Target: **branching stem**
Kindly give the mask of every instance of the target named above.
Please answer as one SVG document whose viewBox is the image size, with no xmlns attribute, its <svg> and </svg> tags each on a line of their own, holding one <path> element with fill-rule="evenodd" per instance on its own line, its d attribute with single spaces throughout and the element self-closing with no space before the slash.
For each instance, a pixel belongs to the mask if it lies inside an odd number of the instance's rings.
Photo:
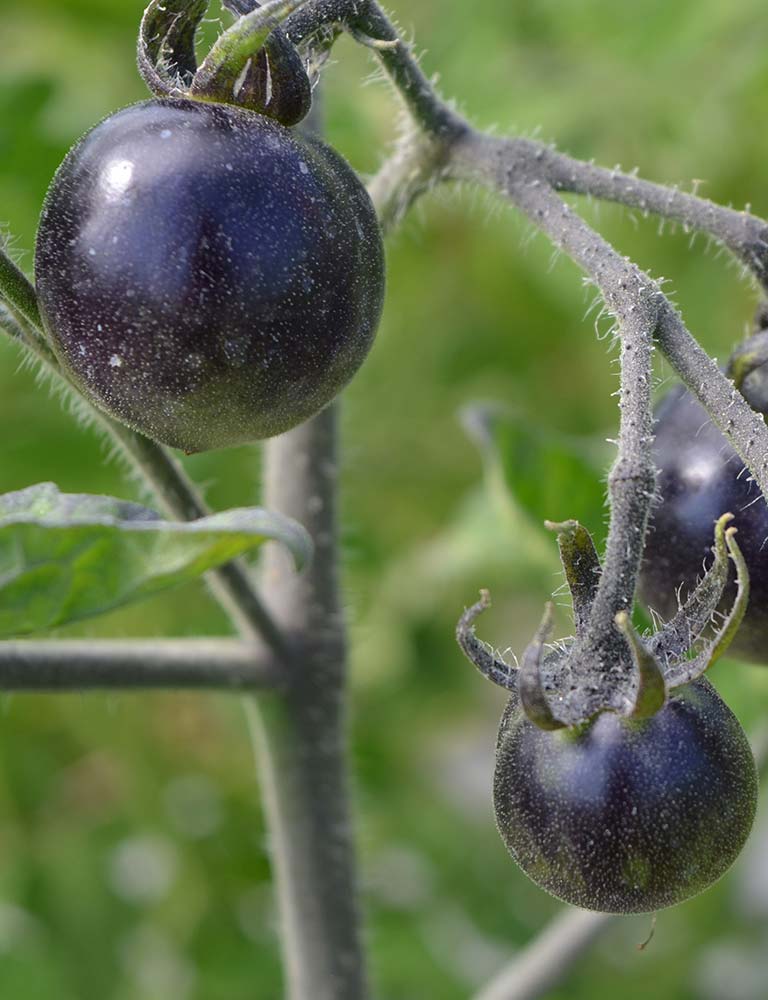
<svg viewBox="0 0 768 1000">
<path fill-rule="evenodd" d="M 522 138 L 509 138 L 501 141 L 506 148 L 505 157 L 510 163 L 523 157 L 536 161 L 538 177 L 558 191 L 586 195 L 620 204 L 679 223 L 688 232 L 698 232 L 708 235 L 727 248 L 765 285 L 768 274 L 768 223 L 746 211 L 737 211 L 684 191 L 649 181 L 636 175 L 580 161 L 539 142 Z"/>
<path fill-rule="evenodd" d="M 207 516 L 210 512 L 195 486 L 178 461 L 167 449 L 106 416 L 99 413 L 99 419 L 139 472 L 167 514 L 179 520 L 192 520 Z M 288 661 L 292 655 L 285 637 L 266 608 L 259 594 L 255 581 L 242 561 L 234 561 L 207 575 L 210 589 L 245 639 L 255 641 L 262 640 L 278 656 Z"/>
<path fill-rule="evenodd" d="M 465 146 L 456 147 L 451 169 L 454 176 L 482 183 L 507 196 L 526 216 L 581 267 L 600 290 L 609 312 L 617 318 L 622 345 L 621 423 L 618 458 L 610 474 L 611 521 L 604 568 L 590 623 L 590 644 L 614 633 L 612 625 L 617 612 L 632 606 L 654 483 L 650 402 L 652 333 L 674 368 L 729 439 L 754 476 L 764 495 L 768 495 L 768 428 L 688 332 L 682 320 L 656 283 L 636 266 L 620 255 L 558 196 L 540 170 L 540 147 L 475 135 Z"/>
<path fill-rule="evenodd" d="M 59 693 L 106 689 L 113 690 L 186 689 L 237 691 L 274 688 L 281 683 L 280 664 L 245 642 L 223 638 L 187 640 L 162 639 L 142 640 L 76 640 L 0 642 L 0 691 L 47 691 Z"/>
<path fill-rule="evenodd" d="M 609 476 L 609 491 L 611 518 L 601 577 L 592 606 L 585 642 L 594 647 L 602 646 L 607 637 L 615 637 L 614 621 L 616 614 L 634 605 L 634 592 L 642 556 L 646 527 L 654 490 L 655 474 L 651 450 L 652 440 L 651 406 L 652 336 L 658 322 L 661 293 L 655 283 L 635 266 L 622 258 L 545 184 L 535 179 L 510 183 L 506 192 L 515 205 L 519 208 L 586 272 L 599 288 L 609 310 L 618 322 L 621 364 L 620 411 L 621 415 L 618 454 Z"/>
</svg>

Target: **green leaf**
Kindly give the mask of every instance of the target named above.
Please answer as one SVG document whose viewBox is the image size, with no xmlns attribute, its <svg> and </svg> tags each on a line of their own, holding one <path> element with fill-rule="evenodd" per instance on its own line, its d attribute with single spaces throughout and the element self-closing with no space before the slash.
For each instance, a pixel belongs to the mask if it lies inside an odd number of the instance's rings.
<svg viewBox="0 0 768 1000">
<path fill-rule="evenodd" d="M 484 462 L 487 486 L 493 492 L 510 498 L 537 522 L 576 520 L 592 531 L 602 528 L 606 512 L 606 492 L 605 479 L 609 458 L 602 446 L 590 439 L 570 437 L 539 427 L 500 404 L 471 404 L 462 411 L 462 423 L 467 433 L 480 450 Z"/>
<path fill-rule="evenodd" d="M 16 636 L 36 632 L 99 614 L 192 579 L 254 549 L 266 541 L 275 540 L 287 546 L 300 569 L 311 554 L 311 540 L 302 526 L 285 517 L 256 508 L 232 509 L 190 522 L 170 522 L 140 505 L 105 496 L 62 494 L 54 484 L 45 483 L 0 496 L 0 636 Z"/>
</svg>

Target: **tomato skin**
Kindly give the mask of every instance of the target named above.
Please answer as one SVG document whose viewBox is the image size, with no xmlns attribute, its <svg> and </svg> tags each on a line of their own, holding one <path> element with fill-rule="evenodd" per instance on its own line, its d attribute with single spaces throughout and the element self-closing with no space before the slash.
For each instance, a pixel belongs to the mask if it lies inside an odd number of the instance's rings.
<svg viewBox="0 0 768 1000">
<path fill-rule="evenodd" d="M 735 451 L 691 394 L 679 385 L 662 400 L 656 412 L 654 459 L 659 471 L 657 485 L 659 500 L 653 507 L 639 583 L 639 598 L 666 621 L 676 613 L 678 588 L 684 600 L 712 561 L 712 532 L 714 523 L 723 513 L 732 512 L 740 546 L 750 573 L 750 598 L 745 618 L 729 649 L 729 654 L 757 662 L 768 663 L 768 560 L 765 553 L 768 536 L 768 507 Z M 735 574 L 733 569 L 720 607 L 724 611 L 731 607 L 735 594 Z"/>
<path fill-rule="evenodd" d="M 543 731 L 526 719 L 513 696 L 502 718 L 497 745 L 494 797 L 498 829 L 514 859 L 533 881 L 559 899 L 583 908 L 614 913 L 649 912 L 683 901 L 708 887 L 730 867 L 742 848 L 752 826 L 757 798 L 757 773 L 748 741 L 736 718 L 705 678 L 674 692 L 664 709 L 648 720 L 632 721 L 607 711 L 577 730 Z"/>
<path fill-rule="evenodd" d="M 46 198 L 37 239 L 35 269 L 42 314 L 56 354 L 71 379 L 96 406 L 148 436 L 191 453 L 276 435 L 307 419 L 331 401 L 355 373 L 371 346 L 383 304 L 384 266 L 381 236 L 371 201 L 352 169 L 329 147 L 246 110 L 188 100 L 152 100 L 123 109 L 96 126 L 70 152 L 57 172 Z"/>
</svg>

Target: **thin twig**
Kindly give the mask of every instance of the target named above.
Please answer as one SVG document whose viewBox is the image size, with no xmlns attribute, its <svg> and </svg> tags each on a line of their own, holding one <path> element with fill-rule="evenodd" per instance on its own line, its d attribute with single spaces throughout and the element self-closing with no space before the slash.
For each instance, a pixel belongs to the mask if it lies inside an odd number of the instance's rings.
<svg viewBox="0 0 768 1000">
<path fill-rule="evenodd" d="M 603 200 L 611 201 L 679 223 L 686 232 L 700 232 L 713 238 L 731 252 L 765 285 L 768 272 L 768 222 L 746 211 L 738 211 L 681 190 L 646 180 L 636 175 L 578 160 L 540 142 L 521 137 L 494 139 L 495 155 L 500 163 L 533 165 L 533 172 L 536 177 L 558 191 L 591 196 Z"/>
<path fill-rule="evenodd" d="M 543 996 L 561 982 L 573 966 L 594 943 L 605 929 L 618 919 L 613 915 L 569 908 L 564 908 L 557 915 L 518 956 L 493 979 L 476 995 L 475 1000 L 534 1000 Z"/>
<path fill-rule="evenodd" d="M 543 152 L 540 162 L 544 176 L 556 190 L 584 194 L 617 203 L 681 223 L 685 231 L 697 231 L 707 234 L 726 247 L 749 268 L 761 283 L 765 285 L 768 272 L 768 222 L 745 211 L 737 211 L 681 190 L 645 180 L 635 175 L 583 162 L 536 143 Z"/>
<path fill-rule="evenodd" d="M 34 287 L 19 268 L 10 259 L 0 245 L 0 301 L 4 300 L 15 314 L 25 319 L 42 332 L 42 322 L 35 292 Z"/>
<path fill-rule="evenodd" d="M 768 223 L 752 214 L 724 208 L 706 200 L 628 175 L 580 162 L 527 139 L 500 139 L 468 129 L 443 141 L 442 154 L 422 142 L 409 152 L 407 141 L 383 167 L 372 186 L 385 208 L 385 218 L 397 219 L 399 202 L 406 207 L 430 187 L 447 180 L 472 181 L 512 196 L 512 191 L 527 192 L 526 199 L 552 202 L 552 188 L 610 199 L 682 222 L 685 227 L 709 234 L 726 247 L 765 284 L 768 255 Z M 557 212 L 547 213 L 546 206 L 532 204 L 529 217 L 585 269 L 602 291 L 607 303 L 622 291 L 616 277 L 629 270 L 642 281 L 642 307 L 647 309 L 647 295 L 656 295 L 656 340 L 670 363 L 748 467 L 764 496 L 768 497 L 768 429 L 761 415 L 756 413 L 686 328 L 682 318 L 651 278 L 629 263 L 569 209 L 562 209 L 562 218 L 571 224 L 577 237 L 590 239 L 565 245 L 567 235 L 559 225 Z M 430 177 L 427 173 L 430 164 L 439 166 Z M 430 141 L 440 143 L 439 135 L 431 134 Z"/>
<path fill-rule="evenodd" d="M 200 689 L 232 691 L 275 688 L 281 681 L 280 664 L 248 643 L 224 638 L 186 640 L 175 639 L 129 640 L 73 640 L 0 642 L 0 691 L 47 691 L 59 693 L 106 689 L 112 690 L 153 689 Z"/>
<path fill-rule="evenodd" d="M 290 40 L 298 45 L 324 28 L 336 26 L 350 29 L 370 39 L 395 44 L 373 49 L 414 121 L 423 131 L 449 144 L 466 130 L 467 123 L 438 96 L 432 84 L 421 70 L 409 47 L 400 37 L 394 26 L 374 0 L 316 0 L 307 4 L 285 21 L 283 27 Z"/>
<path fill-rule="evenodd" d="M 194 520 L 211 514 L 196 487 L 176 458 L 167 449 L 103 414 L 99 414 L 99 419 L 139 472 L 165 511 L 178 520 Z M 255 640 L 260 637 L 275 654 L 288 661 L 291 655 L 289 644 L 262 600 L 255 581 L 242 561 L 234 561 L 206 575 L 206 579 L 214 596 L 227 613 L 244 638 Z"/>
<path fill-rule="evenodd" d="M 694 338 L 670 303 L 666 301 L 660 316 L 657 338 L 662 351 L 682 380 L 705 409 L 714 423 L 729 441 L 753 476 L 764 498 L 768 498 L 768 429 L 762 414 L 756 412 Z"/>
<path fill-rule="evenodd" d="M 661 293 L 655 283 L 638 268 L 622 258 L 545 184 L 534 180 L 510 184 L 506 192 L 512 201 L 589 275 L 601 291 L 608 309 L 617 321 L 621 351 L 620 426 L 617 457 L 609 475 L 610 525 L 600 582 L 592 605 L 586 641 L 599 646 L 603 636 L 615 636 L 613 625 L 617 612 L 633 607 L 635 587 L 641 561 L 647 523 L 655 486 L 655 469 L 651 449 L 653 439 L 651 413 L 652 335 L 658 324 Z"/>
</svg>

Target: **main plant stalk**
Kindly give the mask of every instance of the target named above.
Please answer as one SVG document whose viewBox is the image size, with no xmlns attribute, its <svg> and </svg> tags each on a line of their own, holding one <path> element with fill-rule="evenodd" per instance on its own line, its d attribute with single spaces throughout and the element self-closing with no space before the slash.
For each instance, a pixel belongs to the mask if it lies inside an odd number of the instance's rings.
<svg viewBox="0 0 768 1000">
<path fill-rule="evenodd" d="M 266 444 L 264 502 L 269 509 L 285 513 L 305 524 L 315 541 L 315 555 L 309 570 L 298 576 L 279 546 L 268 546 L 263 582 L 273 614 L 293 648 L 289 681 L 283 691 L 248 703 L 269 828 L 289 997 L 293 1000 L 360 1000 L 368 994 L 360 931 L 347 772 L 345 693 L 347 666 L 345 627 L 339 599 L 336 514 L 337 452 L 337 413 L 334 405 L 306 424 Z"/>
</svg>

